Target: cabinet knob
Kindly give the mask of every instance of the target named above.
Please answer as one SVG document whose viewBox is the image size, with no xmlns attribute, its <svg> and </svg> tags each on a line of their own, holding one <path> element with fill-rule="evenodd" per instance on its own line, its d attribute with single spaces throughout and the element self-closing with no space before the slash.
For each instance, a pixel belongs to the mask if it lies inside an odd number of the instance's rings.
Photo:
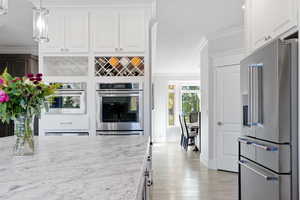
<svg viewBox="0 0 300 200">
<path fill-rule="evenodd" d="M 123 51 L 123 48 L 120 48 L 120 51 Z"/>
<path fill-rule="evenodd" d="M 61 48 L 62 53 L 64 50 L 64 48 Z"/>
<path fill-rule="evenodd" d="M 116 53 L 118 50 L 118 48 L 115 48 Z"/>
<path fill-rule="evenodd" d="M 219 121 L 220 122 L 217 122 L 218 127 L 219 126 L 222 126 L 223 124 L 223 123 Z"/>
</svg>

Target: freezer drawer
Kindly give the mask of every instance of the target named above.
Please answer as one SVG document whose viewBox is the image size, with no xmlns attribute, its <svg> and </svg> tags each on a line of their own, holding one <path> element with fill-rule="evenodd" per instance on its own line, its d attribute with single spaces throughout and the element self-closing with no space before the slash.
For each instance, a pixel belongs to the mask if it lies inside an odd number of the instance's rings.
<svg viewBox="0 0 300 200">
<path fill-rule="evenodd" d="M 263 166 L 272 170 L 278 173 L 291 173 L 291 160 L 290 145 L 280 145 L 263 141 L 250 138 L 246 138 L 242 137 L 244 138 L 239 138 L 240 148 L 240 155 L 258 163 Z"/>
<path fill-rule="evenodd" d="M 252 162 L 245 159 L 241 159 L 239 163 L 240 169 L 240 175 L 241 183 L 240 187 L 241 196 L 241 200 L 291 200 L 291 194 L 290 190 L 291 184 L 291 179 L 290 175 L 278 175 L 257 165 Z"/>
</svg>

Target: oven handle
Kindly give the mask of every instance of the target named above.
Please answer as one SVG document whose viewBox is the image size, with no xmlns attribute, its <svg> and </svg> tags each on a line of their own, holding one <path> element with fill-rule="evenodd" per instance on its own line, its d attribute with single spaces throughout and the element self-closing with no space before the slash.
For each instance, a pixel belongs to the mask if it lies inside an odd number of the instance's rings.
<svg viewBox="0 0 300 200">
<path fill-rule="evenodd" d="M 133 90 L 129 91 L 119 91 L 121 90 L 117 91 L 109 91 L 99 90 L 95 90 L 99 93 L 104 94 L 112 94 L 119 93 L 123 94 L 132 93 L 143 93 L 143 90 L 137 90 L 131 91 Z"/>
<path fill-rule="evenodd" d="M 111 96 L 139 96 L 143 94 L 138 93 L 98 93 L 100 97 Z"/>
<path fill-rule="evenodd" d="M 85 93 L 81 92 L 72 92 L 68 93 L 59 93 L 53 94 L 57 96 L 60 95 L 58 96 L 72 95 L 82 95 Z"/>
</svg>

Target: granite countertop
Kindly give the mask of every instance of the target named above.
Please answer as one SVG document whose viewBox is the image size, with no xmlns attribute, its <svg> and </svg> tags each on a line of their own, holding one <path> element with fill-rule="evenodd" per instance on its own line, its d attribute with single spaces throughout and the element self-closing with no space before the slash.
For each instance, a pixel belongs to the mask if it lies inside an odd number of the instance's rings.
<svg viewBox="0 0 300 200">
<path fill-rule="evenodd" d="M 34 156 L 20 157 L 16 157 L 12 156 L 12 150 L 14 142 L 14 137 L 4 138 L 0 138 L 0 200 L 136 200 L 141 182 L 143 178 L 146 159 L 148 152 L 148 138 L 141 136 L 101 136 L 95 137 L 73 136 L 67 137 L 50 136 L 46 137 L 36 137 L 37 151 Z"/>
</svg>

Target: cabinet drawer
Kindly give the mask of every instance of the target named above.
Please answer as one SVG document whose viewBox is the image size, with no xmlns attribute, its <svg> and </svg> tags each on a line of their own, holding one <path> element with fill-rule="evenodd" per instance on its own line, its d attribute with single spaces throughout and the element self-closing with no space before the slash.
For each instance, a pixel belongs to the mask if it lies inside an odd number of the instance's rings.
<svg viewBox="0 0 300 200">
<path fill-rule="evenodd" d="M 286 200 L 290 199 L 291 194 L 290 189 L 291 183 L 291 179 L 290 175 L 278 175 L 257 165 L 250 161 L 242 159 L 239 164 L 240 165 L 241 191 L 241 200 Z"/>
<path fill-rule="evenodd" d="M 267 168 L 279 173 L 290 173 L 291 171 L 290 159 L 291 159 L 290 149 L 290 145 L 280 145 L 266 142 L 258 140 L 247 138 L 241 138 L 239 139 L 241 150 L 241 156 L 245 157 L 258 163 L 259 163 Z"/>
<path fill-rule="evenodd" d="M 89 128 L 89 119 L 87 115 L 68 115 L 64 116 L 54 115 L 45 115 L 41 120 L 41 127 L 46 130 L 88 130 Z"/>
</svg>

